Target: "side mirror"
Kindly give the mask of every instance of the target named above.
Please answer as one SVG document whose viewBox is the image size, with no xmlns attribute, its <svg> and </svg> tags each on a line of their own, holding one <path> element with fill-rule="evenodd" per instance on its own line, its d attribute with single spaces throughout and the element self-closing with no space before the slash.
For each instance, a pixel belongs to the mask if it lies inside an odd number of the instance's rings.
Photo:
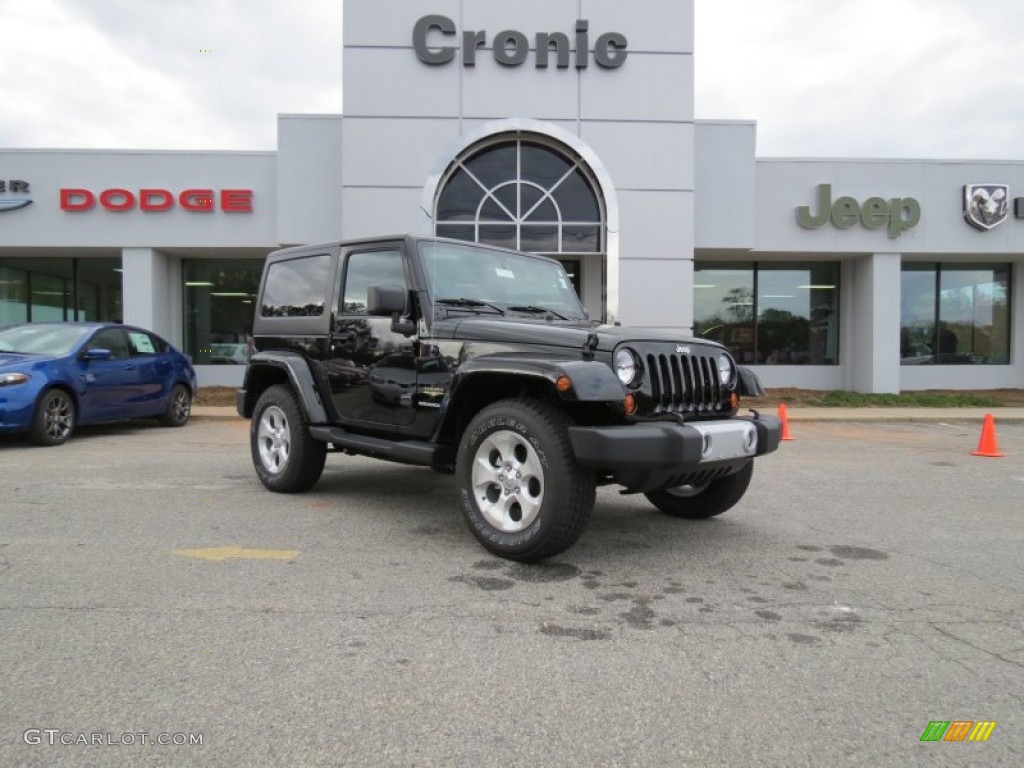
<svg viewBox="0 0 1024 768">
<path fill-rule="evenodd" d="M 407 298 L 405 287 L 392 284 L 370 285 L 368 289 L 367 308 L 368 314 L 372 316 L 386 316 L 404 312 Z"/>
<path fill-rule="evenodd" d="M 94 348 L 85 351 L 81 356 L 82 359 L 86 361 L 99 361 L 110 360 L 112 357 L 112 353 L 110 349 Z"/>
<path fill-rule="evenodd" d="M 760 397 L 765 396 L 766 392 L 757 374 L 748 368 L 741 366 L 737 366 L 739 381 L 739 395 L 747 397 Z"/>
</svg>

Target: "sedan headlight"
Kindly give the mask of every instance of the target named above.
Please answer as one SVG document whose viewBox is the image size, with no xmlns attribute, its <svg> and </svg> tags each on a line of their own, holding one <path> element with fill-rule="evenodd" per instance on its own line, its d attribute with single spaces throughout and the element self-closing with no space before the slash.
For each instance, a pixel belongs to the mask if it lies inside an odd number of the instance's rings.
<svg viewBox="0 0 1024 768">
<path fill-rule="evenodd" d="M 722 353 L 718 358 L 718 370 L 720 381 L 723 386 L 730 387 L 736 374 L 736 367 L 731 357 L 727 354 Z"/>
<path fill-rule="evenodd" d="M 24 383 L 28 381 L 30 377 L 24 373 L 17 372 L 15 373 L 6 373 L 0 374 L 0 386 L 10 386 Z"/>
<path fill-rule="evenodd" d="M 616 352 L 613 359 L 613 363 L 616 374 L 618 378 L 623 385 L 628 387 L 633 386 L 639 381 L 641 373 L 641 366 L 639 358 L 634 351 L 626 347 L 622 347 Z"/>
</svg>

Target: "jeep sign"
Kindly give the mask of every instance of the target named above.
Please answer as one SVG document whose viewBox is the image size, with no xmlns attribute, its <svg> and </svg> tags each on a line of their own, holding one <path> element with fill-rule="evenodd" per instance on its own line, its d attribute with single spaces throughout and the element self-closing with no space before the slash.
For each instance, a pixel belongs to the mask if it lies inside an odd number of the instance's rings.
<svg viewBox="0 0 1024 768">
<path fill-rule="evenodd" d="M 797 222 L 802 228 L 815 229 L 825 226 L 829 221 L 838 229 L 849 229 L 859 222 L 867 229 L 887 229 L 890 238 L 894 238 L 917 225 L 920 221 L 921 211 L 919 202 L 913 197 L 884 199 L 880 197 L 870 197 L 862 203 L 851 197 L 841 197 L 832 202 L 832 184 L 819 184 L 818 189 L 817 203 L 818 211 L 816 215 L 811 214 L 810 206 L 796 207 Z"/>
<path fill-rule="evenodd" d="M 451 45 L 441 45 L 447 36 L 457 36 L 456 23 L 444 15 L 427 15 L 418 20 L 413 28 L 412 42 L 417 57 L 426 64 L 443 65 L 454 60 L 459 49 Z M 523 64 L 528 57 L 531 49 L 527 35 L 519 31 L 509 29 L 498 32 L 491 41 L 494 59 L 500 64 L 511 67 Z M 535 68 L 548 69 L 550 54 L 554 53 L 556 68 L 565 69 L 570 67 L 570 38 L 564 33 L 538 33 L 534 36 Z M 618 32 L 604 33 L 597 38 L 593 48 L 594 59 L 599 66 L 606 68 L 617 68 L 624 63 L 628 54 L 626 37 Z M 462 31 L 461 54 L 462 64 L 467 67 L 475 66 L 477 50 L 486 46 L 488 42 L 486 31 Z M 576 69 L 586 69 L 589 63 L 589 21 L 580 18 L 575 25 L 574 57 Z"/>
</svg>

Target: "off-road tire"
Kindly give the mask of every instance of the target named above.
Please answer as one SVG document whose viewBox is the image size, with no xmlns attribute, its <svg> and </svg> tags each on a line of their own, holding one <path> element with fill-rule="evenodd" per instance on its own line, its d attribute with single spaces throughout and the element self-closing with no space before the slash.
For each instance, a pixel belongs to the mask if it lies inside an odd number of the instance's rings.
<svg viewBox="0 0 1024 768">
<path fill-rule="evenodd" d="M 485 408 L 470 421 L 461 438 L 456 459 L 456 479 L 462 510 L 470 530 L 484 547 L 498 556 L 522 562 L 536 562 L 560 553 L 575 543 L 587 525 L 595 500 L 595 478 L 592 472 L 577 466 L 569 440 L 567 416 L 553 405 L 536 400 L 510 399 L 497 402 Z"/>
<path fill-rule="evenodd" d="M 170 394 L 165 412 L 159 416 L 160 424 L 167 427 L 183 427 L 189 420 L 191 414 L 192 394 L 188 387 L 180 383 L 175 385 Z"/>
<path fill-rule="evenodd" d="M 257 475 L 267 489 L 281 493 L 296 493 L 308 490 L 319 480 L 325 464 L 327 444 L 311 437 L 306 419 L 294 393 L 289 386 L 280 384 L 269 387 L 259 396 L 250 423 L 250 442 L 252 459 Z"/>
<path fill-rule="evenodd" d="M 54 446 L 64 444 L 73 432 L 76 424 L 76 406 L 70 394 L 60 388 L 51 388 L 44 391 L 37 402 L 32 422 L 27 436 L 31 443 L 42 446 Z"/>
<path fill-rule="evenodd" d="M 752 477 L 754 462 L 750 461 L 740 471 L 709 483 L 703 489 L 681 486 L 677 489 L 668 489 L 645 493 L 646 497 L 662 512 L 677 517 L 694 520 L 705 519 L 722 514 L 734 506 L 744 496 Z"/>
</svg>

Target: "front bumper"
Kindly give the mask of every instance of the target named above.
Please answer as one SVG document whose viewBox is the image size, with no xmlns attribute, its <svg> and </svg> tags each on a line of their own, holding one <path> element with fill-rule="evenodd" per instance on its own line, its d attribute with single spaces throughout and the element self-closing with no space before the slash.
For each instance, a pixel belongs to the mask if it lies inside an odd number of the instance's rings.
<svg viewBox="0 0 1024 768">
<path fill-rule="evenodd" d="M 576 460 L 579 465 L 609 474 L 628 489 L 642 491 L 695 482 L 700 478 L 726 475 L 738 470 L 754 458 L 774 451 L 778 448 L 781 436 L 781 423 L 776 417 L 759 415 L 754 418 L 737 417 L 728 420 L 679 423 L 661 421 L 602 427 L 570 427 L 569 436 Z"/>
</svg>

